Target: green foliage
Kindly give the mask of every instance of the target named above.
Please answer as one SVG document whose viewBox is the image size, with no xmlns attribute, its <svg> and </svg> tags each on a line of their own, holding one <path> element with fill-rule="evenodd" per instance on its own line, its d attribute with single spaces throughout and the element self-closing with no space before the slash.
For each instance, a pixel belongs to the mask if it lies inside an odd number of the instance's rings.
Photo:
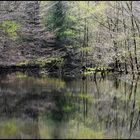
<svg viewBox="0 0 140 140">
<path fill-rule="evenodd" d="M 88 93 L 80 93 L 74 94 L 70 93 L 66 93 L 66 97 L 74 98 L 72 97 L 82 99 L 86 99 L 90 102 L 93 102 L 94 98 L 93 100 L 93 96 Z"/>
<path fill-rule="evenodd" d="M 74 110 L 74 106 L 66 105 L 64 105 L 63 110 L 66 114 L 66 111 L 68 113 L 73 111 Z"/>
<path fill-rule="evenodd" d="M 80 50 L 78 51 L 83 52 L 88 52 L 92 51 L 93 48 L 91 47 L 83 47 L 78 49 Z"/>
<path fill-rule="evenodd" d="M 58 41 L 61 46 L 67 46 L 73 44 L 74 44 L 74 38 L 76 37 L 77 33 L 76 31 L 71 28 L 74 26 L 75 26 L 75 19 L 76 19 L 71 13 L 69 10 L 69 6 L 68 3 L 62 2 L 64 1 L 59 1 L 58 3 L 54 2 L 48 2 L 48 5 L 54 5 L 48 10 L 47 15 L 48 16 L 44 17 L 44 19 L 43 21 L 47 28 L 48 29 L 51 31 L 55 31 L 56 41 Z M 57 47 L 59 46 L 58 44 Z M 55 3 L 57 4 L 54 4 Z"/>
<path fill-rule="evenodd" d="M 19 72 L 17 72 L 16 75 L 16 77 L 22 79 L 27 78 L 27 75 L 23 73 Z"/>
<path fill-rule="evenodd" d="M 102 131 L 95 130 L 87 127 L 82 124 L 80 124 L 80 130 L 78 131 L 77 129 L 73 128 L 71 130 L 71 127 L 68 131 L 68 138 L 73 139 L 73 138 L 78 139 L 103 139 L 105 137 L 105 133 Z M 75 120 L 74 122 L 76 123 Z"/>
<path fill-rule="evenodd" d="M 105 10 L 107 7 L 106 3 L 104 2 L 100 2 L 96 5 L 94 5 L 92 4 L 94 3 L 90 4 L 86 1 L 87 2 L 83 1 L 79 1 L 78 3 L 80 7 L 81 8 L 86 12 L 85 17 L 87 17 L 93 14 L 99 14 L 103 15 Z"/>
<path fill-rule="evenodd" d="M 69 29 L 66 30 L 62 33 L 59 35 L 66 37 L 75 37 L 76 35 L 76 34 L 73 30 Z"/>
<path fill-rule="evenodd" d="M 46 26 L 49 26 L 49 30 L 52 31 L 57 30 L 56 34 L 56 38 L 58 39 L 62 39 L 60 38 L 60 34 L 65 30 L 65 23 L 64 25 L 65 19 L 65 15 L 63 1 L 59 1 L 58 3 L 54 2 L 50 2 L 50 5 L 54 3 L 56 3 L 53 7 L 52 6 L 48 12 L 47 18 L 46 16 L 44 20 Z"/>
<path fill-rule="evenodd" d="M 7 20 L 3 22 L 0 24 L 0 29 L 4 30 L 6 34 L 12 38 L 16 38 L 17 36 L 17 31 L 20 27 L 21 26 L 14 21 L 10 20 Z"/>
<path fill-rule="evenodd" d="M 15 120 L 11 120 L 9 121 L 5 122 L 7 123 L 1 124 L 0 128 L 1 126 L 0 131 L 0 136 L 3 137 L 7 136 L 7 137 L 11 136 L 15 136 L 17 134 L 18 130 L 18 128 L 16 124 Z"/>
</svg>

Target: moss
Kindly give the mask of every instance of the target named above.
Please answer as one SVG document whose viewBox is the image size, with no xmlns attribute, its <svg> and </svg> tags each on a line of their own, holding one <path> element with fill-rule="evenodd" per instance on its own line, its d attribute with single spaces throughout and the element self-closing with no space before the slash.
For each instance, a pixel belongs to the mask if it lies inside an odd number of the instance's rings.
<svg viewBox="0 0 140 140">
<path fill-rule="evenodd" d="M 23 61 L 22 61 L 16 64 L 16 66 L 22 66 L 30 64 L 29 63 L 29 61 L 27 60 Z"/>
<path fill-rule="evenodd" d="M 87 71 L 93 71 L 97 69 L 95 68 L 89 68 L 88 66 Z"/>
<path fill-rule="evenodd" d="M 84 73 L 84 75 L 88 75 L 93 74 L 93 71 L 88 71 Z"/>
<path fill-rule="evenodd" d="M 100 66 L 101 67 L 97 67 L 93 68 L 87 67 L 85 71 L 84 70 L 84 75 L 88 75 L 96 73 L 99 74 L 101 74 L 101 72 L 107 73 L 105 72 L 110 69 L 110 67 L 106 67 Z"/>
<path fill-rule="evenodd" d="M 93 71 L 100 70 L 101 71 L 106 70 L 111 68 L 109 67 L 97 66 L 99 67 L 92 68 L 88 67 L 87 66 L 86 71 Z"/>
<path fill-rule="evenodd" d="M 28 60 L 22 61 L 17 64 L 17 66 L 21 66 L 32 65 L 40 65 L 38 66 L 43 67 L 48 64 L 52 64 L 50 63 L 55 64 L 56 62 L 56 66 L 58 66 L 63 65 L 63 61 L 64 63 L 63 58 L 59 57 L 54 57 L 46 58 L 48 59 L 41 57 L 43 58 L 39 58 L 34 60 Z"/>
</svg>

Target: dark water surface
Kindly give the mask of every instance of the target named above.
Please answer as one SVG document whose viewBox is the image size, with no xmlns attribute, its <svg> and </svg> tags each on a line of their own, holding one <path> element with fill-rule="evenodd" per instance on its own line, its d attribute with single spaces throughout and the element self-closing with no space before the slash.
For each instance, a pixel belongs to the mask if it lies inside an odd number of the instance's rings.
<svg viewBox="0 0 140 140">
<path fill-rule="evenodd" d="M 135 77 L 129 76 L 110 75 L 103 79 L 104 78 L 98 77 L 95 81 L 91 76 L 86 78 L 85 80 L 80 79 L 70 80 L 64 80 L 57 78 L 28 76 L 24 74 L 20 73 L 14 73 L 12 74 L 4 75 L 0 75 L 0 138 L 17 138 L 21 139 L 30 138 L 35 138 L 39 139 L 44 138 L 48 138 L 52 139 L 57 138 L 65 139 L 66 138 L 80 138 L 84 139 L 89 138 L 98 138 L 102 139 L 109 138 L 140 138 L 140 81 L 138 76 Z"/>
</svg>

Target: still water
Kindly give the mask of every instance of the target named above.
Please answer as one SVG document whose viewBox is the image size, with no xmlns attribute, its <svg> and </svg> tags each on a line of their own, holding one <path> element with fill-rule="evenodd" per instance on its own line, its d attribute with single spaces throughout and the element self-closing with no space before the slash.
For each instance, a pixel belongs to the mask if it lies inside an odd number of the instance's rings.
<svg viewBox="0 0 140 140">
<path fill-rule="evenodd" d="M 103 139 L 108 138 L 110 139 L 115 138 L 119 139 L 126 138 L 140 138 L 140 81 L 138 76 L 134 77 L 130 75 L 125 76 L 115 75 L 109 75 L 104 78 L 97 76 L 96 81 L 92 76 L 88 76 L 85 80 L 79 79 L 65 79 L 53 78 L 45 76 L 40 77 L 32 76 L 28 76 L 22 73 L 11 73 L 13 74 L 0 75 L 0 138 L 13 138 L 24 139 L 28 138 L 41 139 L 45 138 L 54 139 L 76 139 L 80 138 L 84 139 L 88 138 L 96 139 L 94 138 Z"/>
</svg>

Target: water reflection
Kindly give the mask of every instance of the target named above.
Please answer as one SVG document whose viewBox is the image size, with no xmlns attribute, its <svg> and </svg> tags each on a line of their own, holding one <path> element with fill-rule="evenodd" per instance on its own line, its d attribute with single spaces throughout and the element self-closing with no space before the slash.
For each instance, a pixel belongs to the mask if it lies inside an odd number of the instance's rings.
<svg viewBox="0 0 140 140">
<path fill-rule="evenodd" d="M 71 138 L 101 138 L 99 139 L 108 138 L 140 138 L 140 97 L 139 93 L 140 89 L 139 83 L 140 84 L 139 76 L 134 77 L 130 75 L 125 76 L 113 75 L 104 76 L 96 75 L 96 80 L 93 75 L 85 78 L 87 79 L 64 80 L 56 78 L 51 78 L 43 76 L 41 77 L 28 76 L 28 75 L 21 73 L 15 73 L 7 75 L 0 75 L 0 115 L 0 138 L 35 138 L 33 139 L 46 138 L 56 139 L 61 138 L 62 139 Z"/>
</svg>

